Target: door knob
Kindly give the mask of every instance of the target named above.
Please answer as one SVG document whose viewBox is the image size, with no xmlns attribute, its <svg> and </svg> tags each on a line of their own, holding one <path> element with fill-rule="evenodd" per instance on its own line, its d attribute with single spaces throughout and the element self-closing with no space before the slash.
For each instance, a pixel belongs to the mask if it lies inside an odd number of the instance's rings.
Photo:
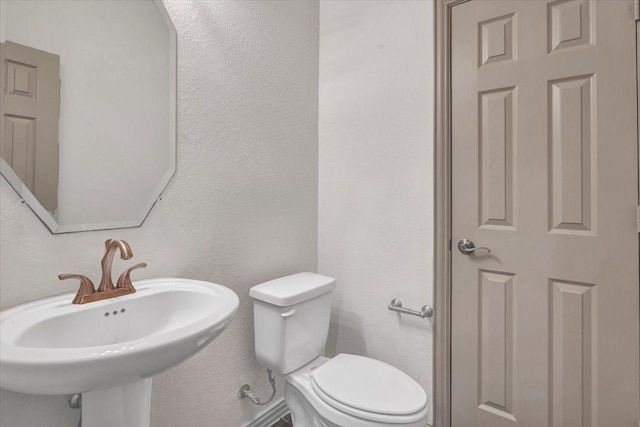
<svg viewBox="0 0 640 427">
<path fill-rule="evenodd" d="M 486 247 L 476 247 L 473 241 L 467 239 L 463 239 L 458 242 L 458 248 L 460 252 L 466 255 L 470 255 L 475 253 L 475 252 L 479 250 L 484 250 L 488 252 L 486 253 L 491 253 L 490 249 Z"/>
</svg>

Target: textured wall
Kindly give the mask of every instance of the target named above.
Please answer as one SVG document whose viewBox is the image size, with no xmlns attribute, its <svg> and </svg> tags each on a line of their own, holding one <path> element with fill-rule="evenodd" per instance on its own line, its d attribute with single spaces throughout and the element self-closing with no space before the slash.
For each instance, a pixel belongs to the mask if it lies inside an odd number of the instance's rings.
<svg viewBox="0 0 640 427">
<path fill-rule="evenodd" d="M 329 343 L 332 351 L 366 354 L 397 366 L 419 381 L 432 398 L 432 331 L 430 321 L 390 312 L 386 308 L 392 298 L 400 298 L 405 306 L 416 309 L 432 302 L 432 198 L 433 4 L 429 1 L 341 2 L 321 1 L 320 6 L 319 226 L 319 272 L 337 278 L 333 322 Z"/>
<path fill-rule="evenodd" d="M 77 272 L 97 279 L 103 242 L 110 237 L 128 240 L 134 250 L 134 262 L 147 261 L 149 266 L 135 277 L 174 276 L 208 280 L 229 286 L 239 295 L 241 303 L 236 319 L 218 339 L 195 357 L 155 379 L 152 406 L 152 427 L 235 427 L 253 418 L 258 408 L 236 398 L 238 387 L 247 381 L 263 396 L 270 390 L 262 369 L 256 364 L 253 348 L 252 308 L 247 289 L 257 283 L 301 270 L 317 270 L 317 209 L 318 3 L 299 1 L 166 1 L 178 33 L 178 169 L 163 197 L 141 228 L 52 236 L 19 199 L 4 179 L 0 179 L 0 306 L 4 306 L 74 290 L 74 284 L 57 282 L 56 275 L 65 272 Z M 63 397 L 26 396 L 2 390 L 0 401 L 0 425 L 8 427 L 76 427 L 78 412 L 67 408 Z M 113 270 L 120 272 L 124 264 L 118 259 Z"/>
</svg>

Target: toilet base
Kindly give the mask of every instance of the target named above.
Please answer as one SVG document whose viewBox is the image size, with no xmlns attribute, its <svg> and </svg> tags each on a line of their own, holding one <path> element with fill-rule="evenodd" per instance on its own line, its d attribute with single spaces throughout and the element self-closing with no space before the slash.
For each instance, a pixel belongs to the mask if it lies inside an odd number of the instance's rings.
<svg viewBox="0 0 640 427">
<path fill-rule="evenodd" d="M 313 407 L 297 389 L 290 384 L 286 382 L 284 392 L 284 399 L 291 412 L 292 423 L 294 427 L 339 427 L 334 424 L 329 424 L 322 419 Z"/>
</svg>

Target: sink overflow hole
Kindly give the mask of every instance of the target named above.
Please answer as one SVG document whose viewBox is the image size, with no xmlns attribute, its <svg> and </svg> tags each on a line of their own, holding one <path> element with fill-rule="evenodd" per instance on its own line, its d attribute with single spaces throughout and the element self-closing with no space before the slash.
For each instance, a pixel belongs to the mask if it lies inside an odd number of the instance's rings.
<svg viewBox="0 0 640 427">
<path fill-rule="evenodd" d="M 104 313 L 105 318 L 106 317 L 110 316 L 110 314 L 117 315 L 119 311 L 115 310 L 111 313 L 107 312 Z M 126 311 L 124 308 L 120 310 L 120 313 L 124 313 Z"/>
</svg>

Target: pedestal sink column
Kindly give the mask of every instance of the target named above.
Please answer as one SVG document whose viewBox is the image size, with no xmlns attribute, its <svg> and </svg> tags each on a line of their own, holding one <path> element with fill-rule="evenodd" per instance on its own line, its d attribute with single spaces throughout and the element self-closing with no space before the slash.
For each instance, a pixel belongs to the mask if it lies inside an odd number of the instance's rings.
<svg viewBox="0 0 640 427">
<path fill-rule="evenodd" d="M 121 386 L 87 392 L 82 394 L 82 427 L 150 427 L 150 408 L 152 379 L 145 379 Z"/>
</svg>

